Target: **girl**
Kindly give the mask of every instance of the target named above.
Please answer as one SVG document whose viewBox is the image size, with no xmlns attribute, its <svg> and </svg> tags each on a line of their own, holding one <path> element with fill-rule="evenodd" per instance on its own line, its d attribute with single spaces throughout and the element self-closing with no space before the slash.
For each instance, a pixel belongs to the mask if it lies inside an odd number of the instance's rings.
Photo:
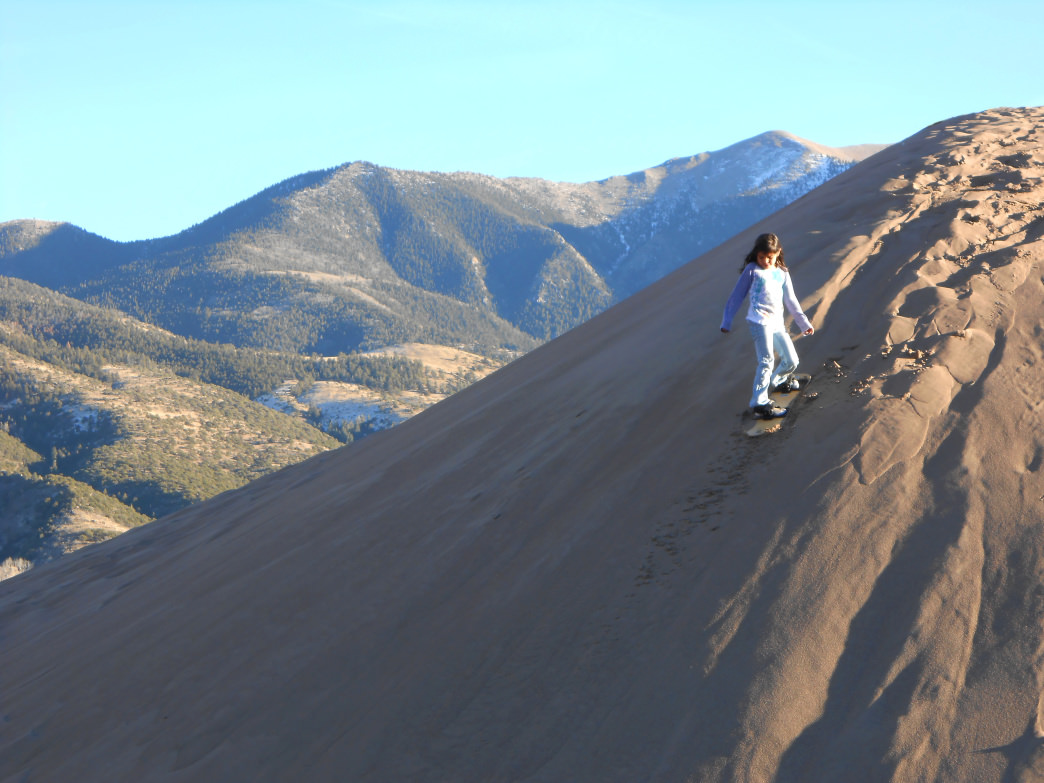
<svg viewBox="0 0 1044 783">
<path fill-rule="evenodd" d="M 726 305 L 721 327 L 723 333 L 729 333 L 733 319 L 748 292 L 750 300 L 746 319 L 754 341 L 757 363 L 750 406 L 755 418 L 773 418 L 785 415 L 787 411 L 773 403 L 768 396 L 770 391 L 795 391 L 799 386 L 798 380 L 792 377 L 798 363 L 798 356 L 784 324 L 784 304 L 805 336 L 813 335 L 814 329 L 802 310 L 794 294 L 790 275 L 784 261 L 784 253 L 777 236 L 773 234 L 760 234 L 746 258 L 738 281 Z M 780 365 L 773 370 L 774 358 L 773 349 L 780 357 Z"/>
</svg>

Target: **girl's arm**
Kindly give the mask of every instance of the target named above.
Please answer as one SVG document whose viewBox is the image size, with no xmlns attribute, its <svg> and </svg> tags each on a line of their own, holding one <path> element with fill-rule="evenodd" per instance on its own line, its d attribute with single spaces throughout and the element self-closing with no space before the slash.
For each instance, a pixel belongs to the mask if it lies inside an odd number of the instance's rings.
<svg viewBox="0 0 1044 783">
<path fill-rule="evenodd" d="M 729 332 L 732 322 L 743 301 L 746 297 L 753 281 L 755 264 L 748 264 L 741 274 L 727 302 L 721 325 L 721 332 Z"/>
<path fill-rule="evenodd" d="M 794 293 L 792 281 L 789 272 L 787 272 L 784 279 L 783 294 L 784 303 L 794 318 L 797 325 L 800 331 L 806 334 L 813 334 L 814 328 L 804 313 Z"/>
</svg>

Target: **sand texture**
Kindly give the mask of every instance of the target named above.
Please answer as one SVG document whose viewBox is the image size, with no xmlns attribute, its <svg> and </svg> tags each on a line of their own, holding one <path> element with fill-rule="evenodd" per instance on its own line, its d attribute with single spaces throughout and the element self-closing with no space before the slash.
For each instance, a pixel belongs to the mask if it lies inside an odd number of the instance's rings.
<svg viewBox="0 0 1044 783">
<path fill-rule="evenodd" d="M 680 782 L 1036 781 L 1044 771 L 1044 109 L 995 109 L 940 123 L 878 153 L 765 221 L 619 305 L 388 432 L 303 463 L 0 584 L 0 781 L 676 781 Z M 743 433 L 754 355 L 745 327 L 719 333 L 721 311 L 755 235 L 778 232 L 800 297 L 818 332 L 795 343 L 817 392 L 777 434 L 751 439 Z"/>
</svg>

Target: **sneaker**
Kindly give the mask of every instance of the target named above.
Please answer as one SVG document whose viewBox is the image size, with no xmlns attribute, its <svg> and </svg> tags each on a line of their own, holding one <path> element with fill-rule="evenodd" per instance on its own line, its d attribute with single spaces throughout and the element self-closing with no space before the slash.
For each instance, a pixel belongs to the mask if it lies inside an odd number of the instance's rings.
<svg viewBox="0 0 1044 783">
<path fill-rule="evenodd" d="M 788 393 L 798 391 L 801 387 L 801 382 L 793 376 L 774 387 L 772 391 L 779 393 Z"/>
<path fill-rule="evenodd" d="M 754 418 L 761 419 L 769 419 L 782 417 L 787 415 L 787 409 L 783 408 L 771 403 L 756 406 L 751 409 Z"/>
</svg>

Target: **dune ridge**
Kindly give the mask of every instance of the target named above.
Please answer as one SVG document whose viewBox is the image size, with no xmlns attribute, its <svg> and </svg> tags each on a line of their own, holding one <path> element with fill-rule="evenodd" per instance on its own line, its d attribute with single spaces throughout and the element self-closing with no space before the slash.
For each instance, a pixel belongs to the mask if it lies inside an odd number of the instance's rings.
<svg viewBox="0 0 1044 783">
<path fill-rule="evenodd" d="M 1034 780 L 1044 775 L 1044 496 L 1042 415 L 1044 290 L 1044 108 L 997 109 L 941 122 L 865 160 L 766 220 L 608 311 L 386 433 L 326 454 L 0 585 L 0 780 L 124 780 L 785 781 Z M 721 308 L 755 234 L 767 229 L 780 234 L 800 297 L 818 332 L 796 343 L 815 390 L 777 435 L 750 440 L 741 433 L 753 359 L 745 334 L 719 335 Z"/>
</svg>

